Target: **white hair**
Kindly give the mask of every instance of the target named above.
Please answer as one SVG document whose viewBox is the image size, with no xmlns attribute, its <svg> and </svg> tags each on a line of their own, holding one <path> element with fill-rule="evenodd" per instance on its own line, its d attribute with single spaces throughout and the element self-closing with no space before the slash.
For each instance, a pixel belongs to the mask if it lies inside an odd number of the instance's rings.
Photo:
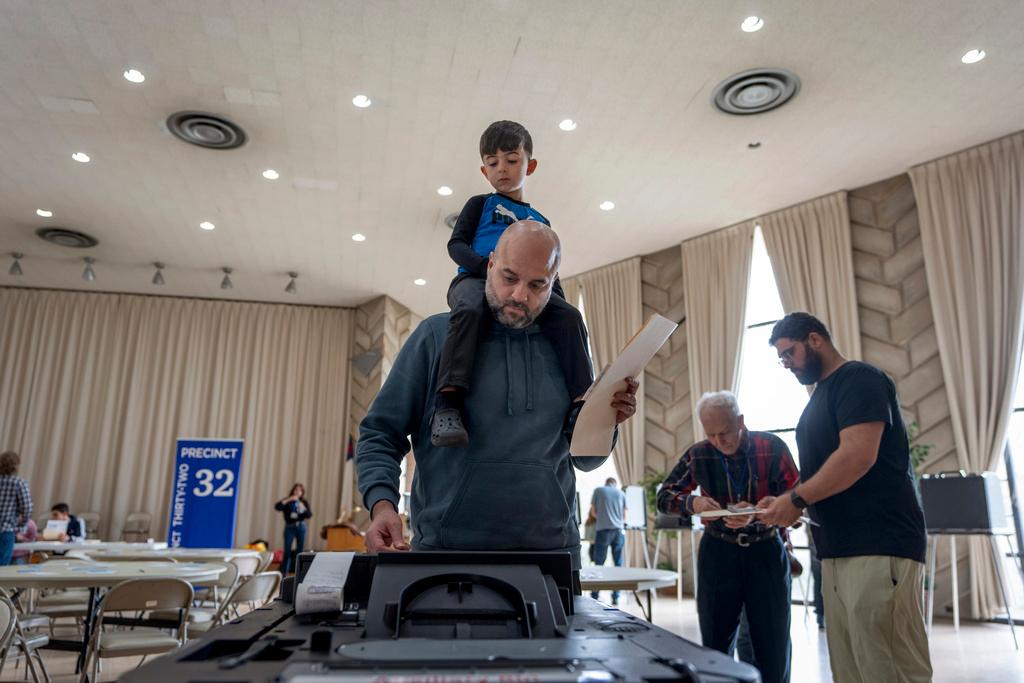
<svg viewBox="0 0 1024 683">
<path fill-rule="evenodd" d="M 727 410 L 734 419 L 742 415 L 736 396 L 730 391 L 719 391 L 717 392 L 705 392 L 699 399 L 696 406 L 696 412 L 699 419 L 707 409 L 722 409 Z"/>
</svg>

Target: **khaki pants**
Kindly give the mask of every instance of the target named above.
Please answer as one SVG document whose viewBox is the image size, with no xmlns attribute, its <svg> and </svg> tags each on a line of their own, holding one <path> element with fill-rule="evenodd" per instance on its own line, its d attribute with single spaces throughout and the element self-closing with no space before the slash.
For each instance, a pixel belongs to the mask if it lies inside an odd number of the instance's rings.
<svg viewBox="0 0 1024 683">
<path fill-rule="evenodd" d="M 846 558 L 824 559 L 822 565 L 825 624 L 834 683 L 925 683 L 933 679 L 921 599 L 923 564 L 909 559 L 890 556 L 858 556 Z"/>
</svg>

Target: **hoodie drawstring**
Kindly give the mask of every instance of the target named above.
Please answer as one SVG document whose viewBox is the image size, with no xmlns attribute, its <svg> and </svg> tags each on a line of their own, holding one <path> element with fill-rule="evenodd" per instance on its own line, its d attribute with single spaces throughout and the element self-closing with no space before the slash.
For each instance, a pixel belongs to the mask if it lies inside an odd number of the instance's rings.
<svg viewBox="0 0 1024 683">
<path fill-rule="evenodd" d="M 506 365 L 507 395 L 507 415 L 513 415 L 512 392 L 512 363 L 510 339 L 508 334 L 505 334 Z"/>
<path fill-rule="evenodd" d="M 527 411 L 533 411 L 533 357 L 529 332 L 525 335 L 525 355 L 526 377 L 526 388 L 527 398 L 526 407 Z"/>
</svg>

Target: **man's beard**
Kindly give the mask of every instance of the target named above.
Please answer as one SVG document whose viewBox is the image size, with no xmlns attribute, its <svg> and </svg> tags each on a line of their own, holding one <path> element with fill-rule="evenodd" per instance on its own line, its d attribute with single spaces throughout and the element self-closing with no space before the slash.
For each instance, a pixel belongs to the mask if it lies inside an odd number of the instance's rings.
<svg viewBox="0 0 1024 683">
<path fill-rule="evenodd" d="M 804 367 L 800 370 L 794 373 L 799 382 L 804 385 L 809 385 L 817 383 L 821 376 L 822 372 L 822 360 L 820 354 L 809 347 L 805 347 L 805 358 Z"/>
<path fill-rule="evenodd" d="M 531 326 L 543 310 L 546 303 L 540 306 L 536 311 L 532 312 L 524 305 L 511 300 L 501 301 L 491 286 L 490 277 L 485 280 L 485 297 L 494 317 L 500 324 L 513 329 L 522 329 Z M 522 317 L 514 317 L 509 313 L 509 309 L 514 309 L 523 313 Z"/>
</svg>

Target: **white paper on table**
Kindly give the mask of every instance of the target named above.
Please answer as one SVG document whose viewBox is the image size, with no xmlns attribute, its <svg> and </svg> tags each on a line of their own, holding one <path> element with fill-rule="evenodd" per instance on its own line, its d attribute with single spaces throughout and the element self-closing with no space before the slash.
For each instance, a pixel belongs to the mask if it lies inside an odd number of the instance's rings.
<svg viewBox="0 0 1024 683">
<path fill-rule="evenodd" d="M 720 509 L 703 512 L 698 515 L 701 519 L 712 519 L 753 515 L 762 514 L 767 511 L 763 509 L 749 508 L 743 508 L 741 509 Z"/>
<path fill-rule="evenodd" d="M 604 368 L 586 393 L 584 406 L 577 417 L 570 446 L 570 454 L 574 456 L 589 456 L 606 457 L 611 451 L 613 446 L 616 411 L 611 406 L 614 393 L 625 390 L 627 377 L 638 378 L 645 367 L 679 325 L 655 313 L 647 322 L 626 344 L 617 358 Z"/>
<path fill-rule="evenodd" d="M 317 552 L 303 580 L 298 586 L 295 598 L 296 615 L 341 611 L 343 606 L 343 590 L 355 553 L 351 552 Z"/>
</svg>

